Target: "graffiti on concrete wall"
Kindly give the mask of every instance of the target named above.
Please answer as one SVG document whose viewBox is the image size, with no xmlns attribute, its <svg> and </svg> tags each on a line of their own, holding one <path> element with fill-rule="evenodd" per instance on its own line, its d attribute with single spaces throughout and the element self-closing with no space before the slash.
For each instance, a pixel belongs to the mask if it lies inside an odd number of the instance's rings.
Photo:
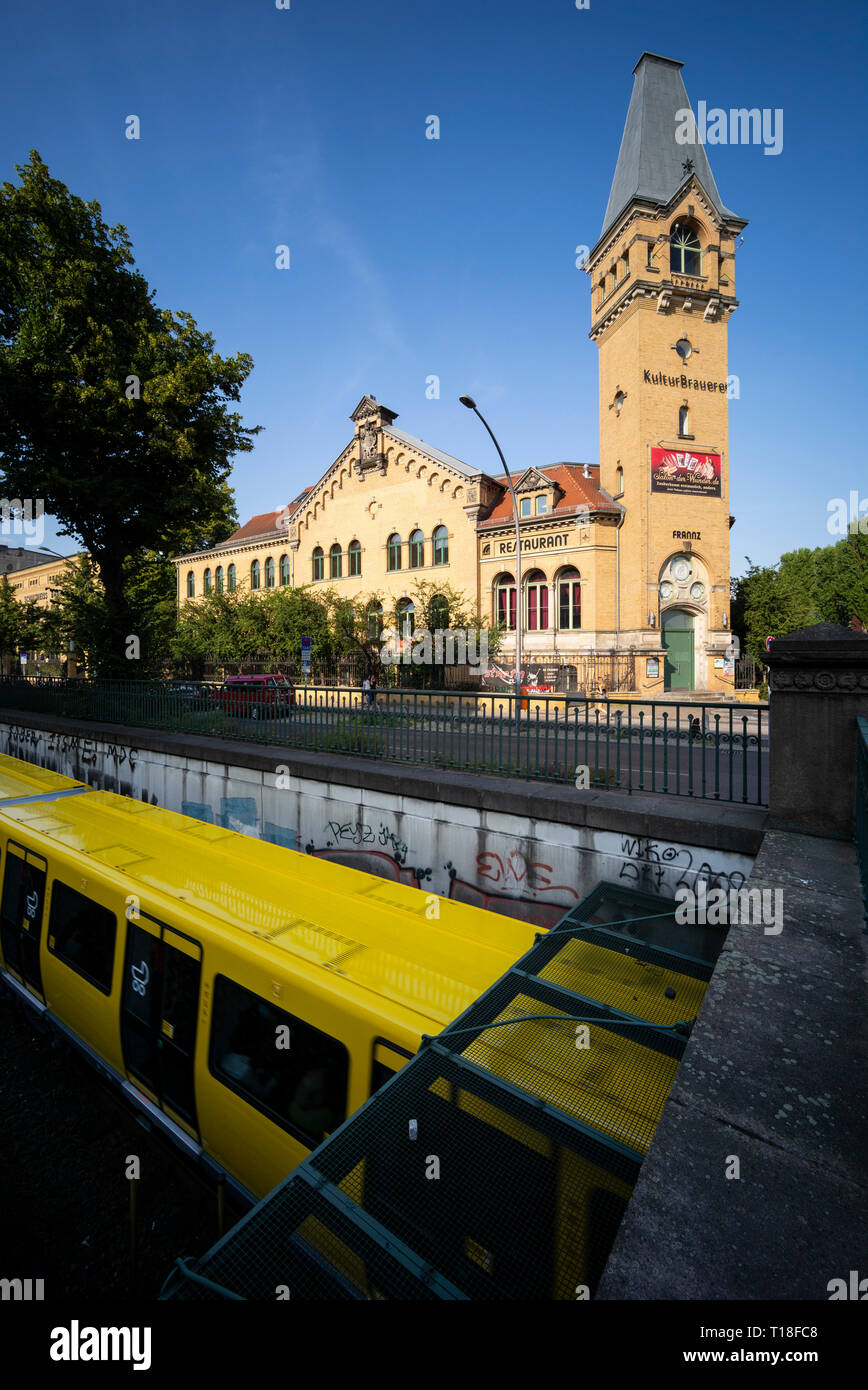
<svg viewBox="0 0 868 1390">
<path fill-rule="evenodd" d="M 326 847 L 350 844 L 356 846 L 377 846 L 388 849 L 399 863 L 404 863 L 408 852 L 408 845 L 384 823 L 380 821 L 378 830 L 371 823 L 358 821 L 351 822 L 328 821 L 325 828 Z"/>
<path fill-rule="evenodd" d="M 94 765 L 100 757 L 111 761 L 120 766 L 128 765 L 130 772 L 135 769 L 139 755 L 138 750 L 123 744 L 108 743 L 78 735 L 71 735 L 26 728 L 12 725 L 7 729 L 7 751 L 14 756 L 20 756 L 23 749 L 41 747 L 41 754 L 71 757 L 86 765 Z"/>
<path fill-rule="evenodd" d="M 409 845 L 382 820 L 375 825 L 365 821 L 330 821 L 326 823 L 323 833 L 325 845 L 318 845 L 311 838 L 304 847 L 308 854 L 417 888 L 432 877 L 431 866 L 412 866 L 407 863 Z"/>
<path fill-rule="evenodd" d="M 10 725 L 6 732 L 5 751 L 11 755 L 38 761 L 43 765 L 60 762 L 59 770 L 68 775 L 75 775 L 79 768 L 94 768 L 112 763 L 117 771 L 125 767 L 130 773 L 134 772 L 140 757 L 138 749 L 129 745 L 110 743 L 88 737 Z M 104 785 L 111 790 L 117 776 L 104 771 Z"/>
<path fill-rule="evenodd" d="M 557 882 L 553 866 L 537 859 L 528 859 L 520 849 L 510 849 L 501 854 L 490 849 L 476 854 L 474 883 L 461 878 L 452 863 L 445 865 L 450 875 L 450 899 L 481 907 L 543 927 L 553 926 L 580 896 L 572 885 Z"/>
<path fill-rule="evenodd" d="M 619 878 L 640 890 L 673 895 L 681 885 L 694 889 L 697 879 L 707 879 L 708 888 L 740 889 L 746 880 L 747 874 L 738 869 L 714 868 L 707 859 L 701 859 L 701 852 L 680 845 L 666 844 L 648 838 L 621 836 L 622 861 Z"/>
</svg>

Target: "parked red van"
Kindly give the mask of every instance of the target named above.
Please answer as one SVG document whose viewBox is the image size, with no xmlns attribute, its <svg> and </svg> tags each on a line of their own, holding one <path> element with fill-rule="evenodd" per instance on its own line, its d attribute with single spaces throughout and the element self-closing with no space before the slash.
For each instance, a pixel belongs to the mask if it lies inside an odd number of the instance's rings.
<svg viewBox="0 0 868 1390">
<path fill-rule="evenodd" d="M 279 675 L 242 675 L 227 677 L 226 681 L 213 692 L 213 700 L 227 715 L 248 716 L 253 719 L 280 717 L 288 713 L 295 704 L 295 691 L 292 681 L 287 677 Z"/>
</svg>

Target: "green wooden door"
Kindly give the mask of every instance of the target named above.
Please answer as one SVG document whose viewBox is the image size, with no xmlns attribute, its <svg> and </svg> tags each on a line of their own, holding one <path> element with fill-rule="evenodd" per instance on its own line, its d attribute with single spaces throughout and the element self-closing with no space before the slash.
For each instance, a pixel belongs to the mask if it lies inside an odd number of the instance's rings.
<svg viewBox="0 0 868 1390">
<path fill-rule="evenodd" d="M 692 690 L 694 686 L 694 645 L 693 618 L 691 614 L 677 610 L 665 616 L 662 634 L 665 652 L 664 671 L 664 689 L 669 690 Z"/>
</svg>

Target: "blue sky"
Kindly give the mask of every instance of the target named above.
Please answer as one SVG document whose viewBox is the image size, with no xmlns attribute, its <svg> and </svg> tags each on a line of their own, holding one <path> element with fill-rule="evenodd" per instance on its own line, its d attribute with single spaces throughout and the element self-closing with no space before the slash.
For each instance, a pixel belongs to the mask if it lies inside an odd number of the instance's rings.
<svg viewBox="0 0 868 1390">
<path fill-rule="evenodd" d="M 865 35 L 851 2 L 729 0 L 724 8 L 649 0 L 593 0 L 586 11 L 570 0 L 292 0 L 288 11 L 267 0 L 152 0 L 146 5 L 45 0 L 6 11 L 0 67 L 0 179 L 9 179 L 34 147 L 74 193 L 100 201 L 106 221 L 124 223 L 160 306 L 190 311 L 224 354 L 248 351 L 256 364 L 241 397 L 245 423 L 265 425 L 252 454 L 239 456 L 232 476 L 241 518 L 280 506 L 323 472 L 351 436 L 348 414 L 366 391 L 399 413 L 400 427 L 492 472 L 498 462 L 479 422 L 456 402 L 461 391 L 475 395 L 514 467 L 598 458 L 597 348 L 589 339 L 589 280 L 575 268 L 574 247 L 597 241 L 632 87 L 632 69 L 644 48 L 680 59 L 691 104 L 784 109 L 784 151 L 766 157 L 759 146 L 708 147 L 723 203 L 751 221 L 737 259 L 738 308 L 730 326 L 730 371 L 740 377 L 741 398 L 730 404 L 732 570 L 774 561 L 789 548 L 827 544 L 827 501 L 868 486 L 864 439 L 864 305 L 858 302 L 865 218 L 863 169 Z M 291 269 L 275 269 L 276 245 L 290 245 Z M 141 140 L 125 139 L 125 118 L 141 119 Z M 425 139 L 425 120 L 437 114 L 441 139 Z M 440 377 L 440 400 L 426 397 L 427 377 Z"/>
</svg>

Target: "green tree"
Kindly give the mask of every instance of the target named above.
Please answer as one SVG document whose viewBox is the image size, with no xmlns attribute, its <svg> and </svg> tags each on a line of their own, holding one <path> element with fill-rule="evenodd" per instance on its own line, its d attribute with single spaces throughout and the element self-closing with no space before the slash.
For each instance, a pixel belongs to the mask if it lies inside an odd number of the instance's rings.
<svg viewBox="0 0 868 1390">
<path fill-rule="evenodd" d="M 55 591 L 50 616 L 55 639 L 53 645 L 56 651 L 68 650 L 69 644 L 73 643 L 77 664 L 90 672 L 95 654 L 103 650 L 108 640 L 104 596 L 96 565 L 87 555 L 80 555 L 60 573 L 54 584 Z"/>
<path fill-rule="evenodd" d="M 193 535 L 206 545 L 227 534 L 232 508 L 228 479 L 233 454 L 250 449 L 258 428 L 248 429 L 227 403 L 236 401 L 253 364 L 247 353 L 224 359 L 214 351 L 214 337 L 198 328 L 190 314 L 159 309 L 144 277 L 135 269 L 130 238 L 124 226 L 108 227 L 97 204 L 72 195 L 33 151 L 28 164 L 16 167 L 21 183 L 0 186 L 0 481 L 9 496 L 44 500 L 45 510 L 90 553 L 102 583 L 105 623 L 94 648 L 94 662 L 101 673 L 130 676 L 125 643 L 136 619 L 128 604 L 129 563 L 149 551 L 163 556 L 185 549 Z"/>
<path fill-rule="evenodd" d="M 351 598 L 341 595 L 332 588 L 317 595 L 324 608 L 335 657 L 351 656 L 360 661 L 366 674 L 379 677 L 382 673 L 379 657 L 381 632 L 385 613 L 385 601 L 382 592 L 374 591 Z"/>
<path fill-rule="evenodd" d="M 777 565 L 764 567 L 751 565 L 746 575 L 732 582 L 732 626 L 745 650 L 761 661 L 765 658 L 765 640 L 767 636 L 778 637 L 822 621 L 837 623 L 845 627 L 854 616 L 868 622 L 868 536 L 853 532 L 830 546 L 813 549 L 803 548 L 783 554 Z"/>
<path fill-rule="evenodd" d="M 54 636 L 49 614 L 34 600 L 18 601 L 6 577 L 2 576 L 0 580 L 0 651 L 4 673 L 15 674 L 20 650 L 38 652 L 49 648 Z"/>
<path fill-rule="evenodd" d="M 337 655 L 335 635 L 330 627 L 328 608 L 307 585 L 296 589 L 284 588 L 267 593 L 263 601 L 269 610 L 269 650 L 274 658 L 299 663 L 302 636 L 310 636 L 312 663 L 331 664 Z"/>
<path fill-rule="evenodd" d="M 18 658 L 18 653 L 21 648 L 23 631 L 23 618 L 22 607 L 16 599 L 7 579 L 4 575 L 0 580 L 0 655 L 2 655 L 4 674 L 14 673 L 14 664 Z"/>
</svg>

